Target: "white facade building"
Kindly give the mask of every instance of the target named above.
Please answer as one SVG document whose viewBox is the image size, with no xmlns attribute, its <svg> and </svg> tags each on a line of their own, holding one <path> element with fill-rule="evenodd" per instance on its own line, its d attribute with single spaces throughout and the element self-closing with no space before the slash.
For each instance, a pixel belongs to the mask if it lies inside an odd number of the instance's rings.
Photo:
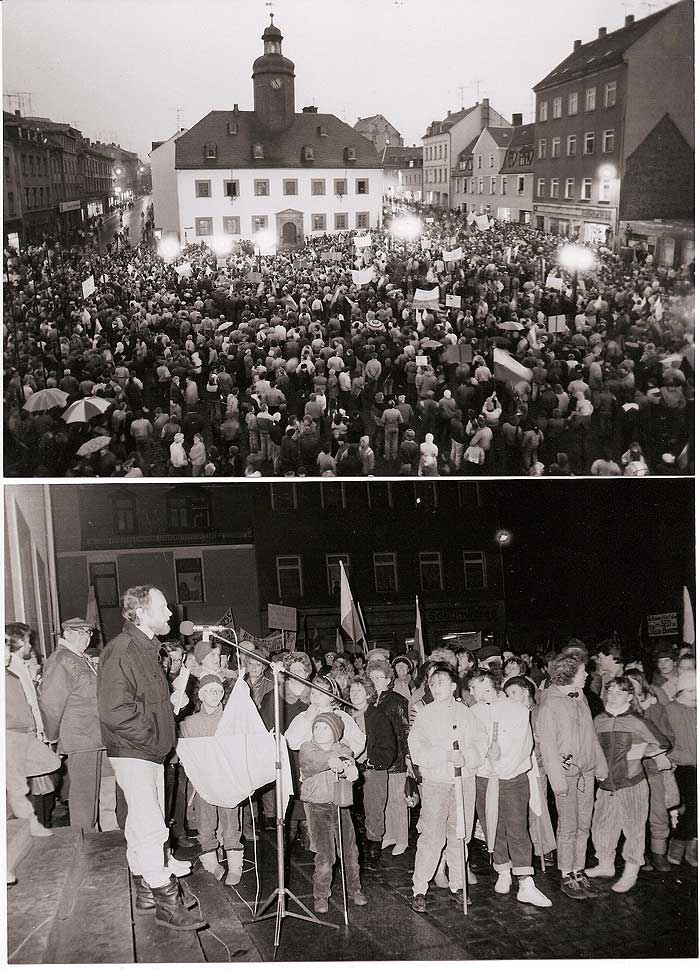
<svg viewBox="0 0 700 971">
<path fill-rule="evenodd" d="M 150 154 L 152 181 L 152 201 L 154 209 L 155 229 L 160 231 L 163 237 L 179 235 L 180 227 L 177 180 L 175 165 L 175 142 L 186 130 L 182 129 L 163 142 L 155 143 Z"/>
</svg>

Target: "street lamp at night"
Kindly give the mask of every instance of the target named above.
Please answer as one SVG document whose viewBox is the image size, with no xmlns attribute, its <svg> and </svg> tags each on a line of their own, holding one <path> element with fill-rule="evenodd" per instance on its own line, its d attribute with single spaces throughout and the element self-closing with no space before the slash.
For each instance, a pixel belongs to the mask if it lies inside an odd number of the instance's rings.
<svg viewBox="0 0 700 971">
<path fill-rule="evenodd" d="M 593 267 L 595 263 L 595 255 L 591 250 L 583 246 L 575 244 L 567 244 L 560 249 L 558 256 L 559 263 L 569 272 L 573 275 L 572 288 L 572 300 L 576 306 L 578 291 L 578 279 L 579 273 L 584 273 L 590 271 Z"/>
<path fill-rule="evenodd" d="M 495 538 L 497 544 L 501 549 L 510 545 L 513 539 L 513 535 L 510 530 L 504 528 L 497 530 Z"/>
</svg>

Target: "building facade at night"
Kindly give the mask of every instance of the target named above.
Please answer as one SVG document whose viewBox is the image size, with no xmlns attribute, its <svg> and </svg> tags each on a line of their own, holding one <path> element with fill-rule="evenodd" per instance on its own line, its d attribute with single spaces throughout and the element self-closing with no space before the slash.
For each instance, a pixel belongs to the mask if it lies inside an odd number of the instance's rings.
<svg viewBox="0 0 700 971">
<path fill-rule="evenodd" d="M 634 222 L 693 220 L 694 209 L 693 3 L 684 0 L 638 21 L 629 13 L 622 28 L 609 32 L 601 26 L 596 39 L 588 43 L 575 40 L 572 53 L 535 86 L 536 101 L 533 217 L 537 228 L 588 242 L 618 244 L 629 222 L 628 236 L 638 237 L 662 263 L 689 262 L 693 251 L 693 240 L 653 243 Z"/>
<path fill-rule="evenodd" d="M 264 52 L 253 64 L 254 111 L 240 111 L 237 104 L 231 110 L 211 112 L 176 139 L 175 152 L 180 241 L 213 243 L 218 237 L 230 242 L 258 238 L 262 250 L 299 245 L 309 235 L 376 228 L 381 222 L 383 181 L 381 158 L 371 142 L 333 114 L 320 114 L 314 106 L 295 111 L 295 63 L 282 55 L 282 32 L 272 24 L 263 33 Z M 153 170 L 153 184 L 157 193 L 157 170 Z"/>
</svg>

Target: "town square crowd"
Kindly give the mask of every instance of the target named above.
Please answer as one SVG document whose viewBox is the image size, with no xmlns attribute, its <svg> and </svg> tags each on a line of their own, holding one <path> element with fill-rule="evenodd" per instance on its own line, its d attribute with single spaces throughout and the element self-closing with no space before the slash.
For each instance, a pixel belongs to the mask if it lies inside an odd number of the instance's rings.
<svg viewBox="0 0 700 971">
<path fill-rule="evenodd" d="M 161 256 L 150 216 L 141 238 L 62 249 L 54 241 L 5 254 L 4 387 L 5 468 L 8 474 L 42 476 L 326 476 L 492 474 L 632 476 L 692 472 L 694 384 L 693 329 L 694 263 L 675 269 L 654 264 L 652 256 L 630 249 L 622 256 L 603 246 L 585 245 L 593 265 L 573 278 L 559 255 L 565 240 L 524 225 L 493 221 L 481 230 L 471 213 L 387 211 L 383 228 L 310 237 L 298 248 L 265 256 L 255 241 L 232 244 L 224 257 L 202 242 Z"/>
<path fill-rule="evenodd" d="M 382 858 L 413 853 L 413 910 L 424 914 L 439 893 L 450 893 L 461 908 L 464 895 L 512 894 L 513 905 L 557 906 L 537 885 L 537 869 L 557 868 L 561 893 L 582 904 L 608 888 L 619 895 L 633 890 L 641 869 L 662 872 L 697 866 L 696 662 L 692 647 L 663 640 L 643 656 L 614 637 L 590 645 L 571 637 L 534 656 L 485 644 L 475 652 L 437 647 L 424 660 L 414 652 L 393 656 L 389 650 L 280 649 L 260 641 L 240 641 L 256 658 L 223 649 L 216 639 L 185 643 L 168 636 L 169 609 L 159 589 L 133 587 L 121 597 L 125 629 L 98 652 L 92 644 L 94 630 L 84 618 L 65 620 L 57 647 L 41 667 L 26 624 L 6 625 L 7 796 L 9 809 L 37 837 L 52 837 L 51 821 L 59 811 L 85 830 L 124 828 L 130 869 L 137 885 L 137 910 L 155 910 L 156 920 L 176 930 L 201 927 L 186 880 L 191 865 L 174 852 L 195 848 L 204 869 L 235 887 L 252 852 L 254 831 L 275 826 L 274 784 L 236 808 L 213 805 L 193 788 L 177 755 L 178 740 L 213 736 L 227 706 L 241 703 L 235 690 L 242 678 L 266 728 L 274 726 L 273 664 L 280 680 L 280 725 L 290 755 L 294 792 L 285 813 L 286 841 L 292 852 L 314 852 L 313 909 L 327 912 L 338 848 L 336 822 L 343 827 L 342 847 L 349 901 L 359 907 L 369 902 L 362 887 L 382 865 Z M 485 848 L 494 876 L 476 875 L 462 853 Z M 15 880 L 12 844 L 8 848 L 8 884 Z M 183 669 L 190 677 L 182 690 Z"/>
</svg>

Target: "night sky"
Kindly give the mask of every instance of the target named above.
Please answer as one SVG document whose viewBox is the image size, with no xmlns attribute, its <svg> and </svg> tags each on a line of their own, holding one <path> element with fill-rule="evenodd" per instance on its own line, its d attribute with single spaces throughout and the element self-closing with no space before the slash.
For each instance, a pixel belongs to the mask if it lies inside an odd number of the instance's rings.
<svg viewBox="0 0 700 971">
<path fill-rule="evenodd" d="M 664 479 L 509 481 L 486 483 L 481 487 L 497 493 L 502 526 L 513 532 L 512 544 L 504 550 L 507 620 L 529 640 L 576 634 L 586 639 L 601 637 L 616 629 L 627 648 L 635 647 L 641 614 L 679 607 L 683 584 L 687 585 L 694 600 L 694 562 L 693 483 L 692 479 Z"/>
</svg>

